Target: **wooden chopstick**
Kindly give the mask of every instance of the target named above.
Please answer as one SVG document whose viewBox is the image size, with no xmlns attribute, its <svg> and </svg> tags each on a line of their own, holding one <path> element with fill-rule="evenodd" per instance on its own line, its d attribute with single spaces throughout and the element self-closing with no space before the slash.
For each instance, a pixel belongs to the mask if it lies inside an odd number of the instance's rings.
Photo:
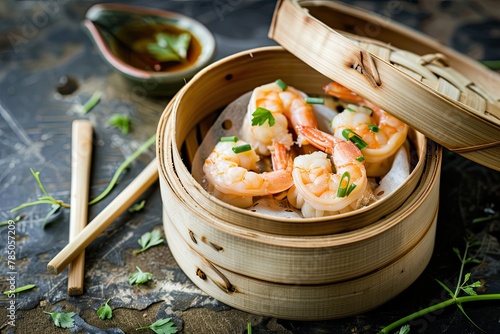
<svg viewBox="0 0 500 334">
<path fill-rule="evenodd" d="M 157 160 L 153 159 L 137 177 L 100 213 L 65 247 L 48 263 L 47 268 L 48 272 L 52 274 L 58 274 L 73 260 L 98 236 L 124 211 L 131 206 L 144 191 L 150 187 L 158 178 Z"/>
<path fill-rule="evenodd" d="M 77 120 L 72 123 L 72 167 L 71 182 L 70 219 L 69 242 L 73 241 L 77 236 L 85 227 L 88 217 L 88 204 L 92 149 L 92 123 L 86 120 Z M 71 263 L 69 267 L 68 280 L 68 295 L 83 295 L 84 281 L 85 252 L 81 252 Z"/>
</svg>

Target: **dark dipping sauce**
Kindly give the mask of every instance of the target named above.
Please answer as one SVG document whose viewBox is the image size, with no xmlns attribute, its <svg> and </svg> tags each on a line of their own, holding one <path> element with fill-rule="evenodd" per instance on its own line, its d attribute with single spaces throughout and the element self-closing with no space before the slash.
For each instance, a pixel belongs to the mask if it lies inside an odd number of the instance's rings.
<svg viewBox="0 0 500 334">
<path fill-rule="evenodd" d="M 122 27 L 114 33 L 115 37 L 110 45 L 111 49 L 115 54 L 118 57 L 128 64 L 136 68 L 143 70 L 157 72 L 167 71 L 170 72 L 180 71 L 190 67 L 195 64 L 202 51 L 202 46 L 198 39 L 188 31 L 176 27 L 168 24 L 155 23 L 151 22 L 146 23 L 142 22 L 133 22 Z M 155 35 L 161 32 L 173 35 L 179 35 L 182 33 L 188 33 L 191 38 L 185 62 L 172 61 L 164 62 L 160 62 L 150 55 L 146 50 L 147 43 L 156 43 Z M 140 49 L 144 49 L 144 52 L 136 52 L 138 45 Z"/>
</svg>

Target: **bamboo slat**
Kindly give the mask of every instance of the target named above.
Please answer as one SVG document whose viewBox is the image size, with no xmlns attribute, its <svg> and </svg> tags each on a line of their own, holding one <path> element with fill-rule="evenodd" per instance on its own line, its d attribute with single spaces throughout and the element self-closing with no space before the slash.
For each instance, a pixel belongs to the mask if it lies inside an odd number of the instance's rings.
<svg viewBox="0 0 500 334">
<path fill-rule="evenodd" d="M 471 59 L 430 39 L 426 36 L 394 22 L 336 1 L 280 0 L 277 5 L 269 36 L 319 72 L 358 93 L 433 140 L 469 159 L 500 171 L 500 89 L 500 76 Z M 385 43 L 391 51 L 390 62 L 372 52 L 373 48 L 365 46 L 371 44 Z M 422 82 L 398 68 L 406 65 L 411 71 L 422 75 Z M 478 94 L 489 103 L 477 103 L 477 97 L 467 97 L 472 91 Z M 352 38 L 360 40 L 353 42 Z M 367 26 L 375 28 L 371 30 Z"/>
</svg>

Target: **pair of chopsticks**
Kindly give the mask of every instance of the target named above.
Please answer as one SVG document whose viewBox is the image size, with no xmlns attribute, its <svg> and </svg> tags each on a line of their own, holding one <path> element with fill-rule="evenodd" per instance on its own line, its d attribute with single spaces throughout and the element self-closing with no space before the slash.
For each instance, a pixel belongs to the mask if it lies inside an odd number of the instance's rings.
<svg viewBox="0 0 500 334">
<path fill-rule="evenodd" d="M 68 284 L 68 295 L 81 295 L 83 291 L 85 248 L 112 223 L 115 219 L 135 202 L 141 194 L 153 184 L 158 178 L 157 159 L 153 159 L 139 175 L 101 212 L 86 226 L 88 215 L 88 202 L 90 166 L 92 147 L 92 124 L 85 120 L 75 120 L 72 126 L 72 165 L 70 215 L 70 233 L 68 245 L 59 252 L 47 265 L 48 273 L 58 274 L 69 265 Z"/>
</svg>

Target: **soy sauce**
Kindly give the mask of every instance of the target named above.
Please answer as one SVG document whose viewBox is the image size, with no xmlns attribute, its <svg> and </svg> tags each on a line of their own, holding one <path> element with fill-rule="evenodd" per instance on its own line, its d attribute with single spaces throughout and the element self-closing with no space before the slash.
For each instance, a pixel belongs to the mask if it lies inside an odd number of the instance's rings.
<svg viewBox="0 0 500 334">
<path fill-rule="evenodd" d="M 112 39 L 110 45 L 115 55 L 128 64 L 139 69 L 144 70 L 157 72 L 166 71 L 172 72 L 182 70 L 191 66 L 196 62 L 202 51 L 202 46 L 198 39 L 188 31 L 170 25 L 153 22 L 144 22 L 132 22 L 120 28 L 113 34 L 115 38 Z M 147 51 L 143 52 L 138 52 L 134 50 L 141 49 L 146 50 L 146 45 L 150 43 L 156 43 L 155 36 L 161 32 L 173 35 L 184 33 L 190 34 L 191 38 L 190 44 L 187 53 L 187 57 L 185 62 L 170 61 L 166 62 L 160 62 L 150 55 Z"/>
</svg>

